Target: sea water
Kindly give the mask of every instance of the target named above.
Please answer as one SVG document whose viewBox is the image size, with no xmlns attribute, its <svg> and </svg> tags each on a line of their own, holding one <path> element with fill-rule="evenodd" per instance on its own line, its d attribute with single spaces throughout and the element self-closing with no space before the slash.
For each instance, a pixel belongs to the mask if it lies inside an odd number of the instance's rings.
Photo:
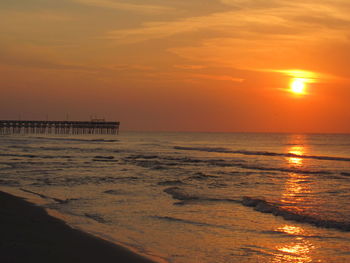
<svg viewBox="0 0 350 263">
<path fill-rule="evenodd" d="M 350 262 L 350 135 L 219 133 L 156 133 L 124 132 L 117 136 L 0 136 L 0 190 L 21 196 L 44 207 L 51 213 L 62 218 L 70 225 L 111 241 L 128 247 L 162 262 L 184 263 L 203 262 Z"/>
</svg>

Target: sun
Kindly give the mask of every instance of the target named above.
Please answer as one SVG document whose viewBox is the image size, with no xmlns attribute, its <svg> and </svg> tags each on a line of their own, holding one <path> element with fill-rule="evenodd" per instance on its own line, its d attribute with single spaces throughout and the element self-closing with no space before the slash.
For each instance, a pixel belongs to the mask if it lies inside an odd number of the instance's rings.
<svg viewBox="0 0 350 263">
<path fill-rule="evenodd" d="M 290 91 L 295 94 L 304 94 L 305 92 L 306 84 L 308 81 L 307 79 L 301 78 L 293 78 L 290 83 Z"/>
</svg>

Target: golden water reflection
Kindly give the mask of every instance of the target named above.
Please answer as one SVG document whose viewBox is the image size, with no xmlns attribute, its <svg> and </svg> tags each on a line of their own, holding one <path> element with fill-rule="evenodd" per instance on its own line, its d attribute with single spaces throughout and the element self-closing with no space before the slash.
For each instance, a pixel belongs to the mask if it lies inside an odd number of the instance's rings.
<svg viewBox="0 0 350 263">
<path fill-rule="evenodd" d="M 289 225 L 283 225 L 275 230 L 293 236 L 294 236 L 293 241 L 285 244 L 277 245 L 276 250 L 278 251 L 272 261 L 275 263 L 290 262 L 306 263 L 313 262 L 310 252 L 314 249 L 314 245 L 309 241 L 305 239 L 305 232 L 303 228 L 297 226 Z"/>
<path fill-rule="evenodd" d="M 287 239 L 276 246 L 276 252 L 272 262 L 276 263 L 285 262 L 305 263 L 314 262 L 310 252 L 315 248 L 312 242 L 305 238 L 307 235 L 303 227 L 297 226 L 292 223 L 278 227 L 275 231 L 287 234 Z M 302 212 L 305 208 L 305 206 L 312 191 L 312 184 L 308 174 L 296 173 L 290 172 L 285 182 L 280 201 L 282 206 L 287 209 L 296 213 Z M 304 136 L 299 136 L 290 138 L 289 145 L 291 145 L 286 150 L 291 156 L 286 157 L 286 165 L 293 169 L 297 169 L 305 166 L 305 160 L 303 157 L 307 151 L 306 141 Z"/>
<path fill-rule="evenodd" d="M 304 230 L 303 228 L 297 226 L 289 225 L 285 225 L 283 226 L 282 226 L 278 228 L 277 227 L 277 232 L 278 231 L 291 235 L 303 235 L 305 231 Z"/>
<path fill-rule="evenodd" d="M 289 176 L 285 183 L 284 188 L 282 192 L 281 203 L 293 210 L 300 210 L 300 207 L 305 203 L 306 199 L 311 192 L 311 184 L 309 179 L 309 175 L 300 173 L 294 173 L 292 172 L 287 175 Z M 304 137 L 298 137 L 296 141 L 295 137 L 291 139 L 291 145 L 287 150 L 288 154 L 289 153 L 294 155 L 286 158 L 287 164 L 292 168 L 298 168 L 304 165 L 304 158 L 301 156 L 305 155 L 306 151 L 305 141 Z"/>
<path fill-rule="evenodd" d="M 299 207 L 303 207 L 306 201 L 308 196 L 311 192 L 311 185 L 309 181 L 308 182 L 309 176 L 295 173 L 289 173 L 289 177 L 288 179 L 285 183 L 284 191 L 282 193 L 281 199 L 281 203 L 288 207 L 292 210 L 298 211 L 303 210 Z"/>
<path fill-rule="evenodd" d="M 290 165 L 297 167 L 299 167 L 303 165 L 303 160 L 302 155 L 306 154 L 305 153 L 305 149 L 304 146 L 300 145 L 295 145 L 297 146 L 293 146 L 288 149 L 288 153 L 290 154 L 297 155 L 295 156 L 287 157 L 287 160 Z"/>
</svg>

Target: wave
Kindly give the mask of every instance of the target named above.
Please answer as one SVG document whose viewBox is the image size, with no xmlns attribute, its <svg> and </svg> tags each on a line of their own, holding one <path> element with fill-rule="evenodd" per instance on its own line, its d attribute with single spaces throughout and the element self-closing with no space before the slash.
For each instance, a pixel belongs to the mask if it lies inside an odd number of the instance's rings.
<svg viewBox="0 0 350 263">
<path fill-rule="evenodd" d="M 198 196 L 191 194 L 190 194 L 186 192 L 182 189 L 178 187 L 171 187 L 163 190 L 164 192 L 169 194 L 175 199 L 184 201 L 193 200 L 198 200 L 199 198 Z"/>
<path fill-rule="evenodd" d="M 124 195 L 129 193 L 123 190 L 109 189 L 111 190 L 107 190 L 102 193 L 104 193 L 112 195 Z"/>
<path fill-rule="evenodd" d="M 193 201 L 215 202 L 231 202 L 240 203 L 240 200 L 231 199 L 227 198 L 213 198 L 204 196 L 200 196 L 190 193 L 186 192 L 184 189 L 174 186 L 176 187 L 170 187 L 163 190 L 166 193 L 172 196 L 172 198 L 183 202 L 175 204 L 186 204 L 186 202 Z"/>
<path fill-rule="evenodd" d="M 318 227 L 327 228 L 332 228 L 344 231 L 350 231 L 350 222 L 333 220 L 327 219 L 318 218 L 314 216 L 299 213 L 295 211 L 291 211 L 287 209 L 282 207 L 275 203 L 269 202 L 263 199 L 249 197 L 245 196 L 241 202 L 244 206 L 253 207 L 257 211 L 264 213 L 270 213 L 276 216 L 280 216 L 286 220 L 289 220 L 303 223 L 307 223 Z"/>
<path fill-rule="evenodd" d="M 70 147 L 64 146 L 66 147 L 44 146 L 36 147 L 21 145 L 10 145 L 6 148 L 12 149 L 10 150 L 17 149 L 22 152 L 29 153 L 43 153 L 47 151 L 50 152 L 58 152 L 63 151 L 61 152 L 80 153 L 94 153 L 92 152 L 103 154 L 108 154 L 121 153 L 125 152 L 125 150 L 119 149 L 111 149 L 100 147 L 95 148 L 87 147 Z"/>
<path fill-rule="evenodd" d="M 312 170 L 300 169 L 285 168 L 279 167 L 269 167 L 257 166 L 251 165 L 242 164 L 238 165 L 234 165 L 245 169 L 249 169 L 265 171 L 272 171 L 283 172 L 301 174 L 331 174 L 331 172 L 329 171 Z"/>
<path fill-rule="evenodd" d="M 0 163 L 0 170 L 8 170 L 15 169 L 16 167 L 15 163 L 9 162 L 4 162 Z"/>
<path fill-rule="evenodd" d="M 315 239 L 326 240 L 324 239 L 333 240 L 340 240 L 349 242 L 350 240 L 350 238 L 338 236 L 330 236 L 314 235 L 310 233 L 305 234 L 288 232 L 280 230 L 265 230 L 259 232 L 263 234 L 264 234 L 280 236 L 282 237 L 285 236 L 290 236 L 298 238 L 307 239 Z"/>
<path fill-rule="evenodd" d="M 99 214 L 95 213 L 85 213 L 84 215 L 89 218 L 99 223 L 103 223 L 104 224 L 109 222 Z"/>
<path fill-rule="evenodd" d="M 18 149 L 24 151 L 87 151 L 91 152 L 93 151 L 97 151 L 106 150 L 102 148 L 92 148 L 94 149 L 88 148 L 89 149 L 74 147 L 51 147 L 43 146 L 37 147 L 18 145 L 11 145 L 7 148 Z"/>
<path fill-rule="evenodd" d="M 185 185 L 185 183 L 180 180 L 169 180 L 167 181 L 163 181 L 156 183 L 159 185 L 165 186 L 178 185 Z"/>
<path fill-rule="evenodd" d="M 64 141 L 81 142 L 117 142 L 120 140 L 112 139 L 88 139 L 72 138 L 68 138 L 50 137 L 33 137 L 36 139 L 41 139 L 57 141 Z"/>
<path fill-rule="evenodd" d="M 118 160 L 116 160 L 115 161 L 114 156 L 95 156 L 92 160 L 92 161 L 99 162 L 118 162 Z"/>
<path fill-rule="evenodd" d="M 36 151 L 40 150 L 47 151 L 59 151 L 76 150 L 82 150 L 81 148 L 73 147 L 48 147 L 44 146 L 36 147 L 27 146 L 19 145 L 11 145 L 7 148 L 18 149 L 25 151 Z"/>
<path fill-rule="evenodd" d="M 253 253 L 254 254 L 260 255 L 263 256 L 272 256 L 276 254 L 274 252 L 268 251 L 264 248 L 257 246 L 251 245 L 250 247 L 249 245 L 245 247 L 241 247 L 241 250 L 245 252 L 245 254 L 243 255 L 247 256 Z"/>
<path fill-rule="evenodd" d="M 147 168 L 154 170 L 159 170 L 168 169 L 164 166 L 177 165 L 180 163 L 176 163 L 170 164 L 172 163 L 166 163 L 161 161 L 158 156 L 154 155 L 132 155 L 122 159 L 123 161 L 127 163 L 131 163 L 134 165 L 142 167 Z"/>
<path fill-rule="evenodd" d="M 173 217 L 165 216 L 151 216 L 151 218 L 173 222 L 189 224 L 199 226 L 211 227 L 227 229 L 228 227 L 223 226 L 219 225 L 211 224 L 202 222 L 194 221 L 186 219 L 182 219 Z"/>
<path fill-rule="evenodd" d="M 331 171 L 311 170 L 295 168 L 271 167 L 253 165 L 249 164 L 242 160 L 231 160 L 229 161 L 220 159 L 206 160 L 200 160 L 196 159 L 186 158 L 186 163 L 192 163 L 190 164 L 201 163 L 205 163 L 212 166 L 225 167 L 239 167 L 239 168 L 255 170 L 270 172 L 284 172 L 302 174 L 331 174 Z M 182 164 L 184 163 L 179 163 L 176 165 Z"/>
<path fill-rule="evenodd" d="M 18 187 L 20 185 L 18 181 L 17 180 L 5 179 L 0 179 L 0 185 L 10 186 L 14 186 Z"/>
<path fill-rule="evenodd" d="M 187 178 L 187 179 L 192 180 L 205 180 L 211 178 L 217 178 L 217 176 L 212 175 L 208 175 L 201 172 L 198 172 L 193 175 Z"/>
<path fill-rule="evenodd" d="M 55 201 L 56 203 L 63 204 L 67 204 L 69 202 L 79 200 L 75 198 L 63 199 L 62 199 L 46 196 L 48 195 L 45 195 L 32 191 L 22 188 L 20 188 L 21 191 L 29 193 L 40 197 L 44 199 L 49 199 Z"/>
<path fill-rule="evenodd" d="M 206 152 L 228 153 L 235 154 L 249 155 L 256 156 L 274 156 L 298 158 L 311 159 L 324 160 L 339 161 L 343 161 L 350 162 L 350 158 L 344 157 L 327 156 L 307 155 L 300 155 L 292 153 L 280 153 L 264 151 L 257 151 L 235 150 L 230 150 L 226 148 L 222 148 L 200 147 L 191 147 L 175 146 L 174 149 L 181 150 L 203 151 Z"/>
<path fill-rule="evenodd" d="M 71 156 L 64 155 L 60 156 L 55 155 L 55 156 L 46 155 L 42 155 L 24 154 L 17 154 L 5 153 L 7 154 L 1 153 L 0 156 L 7 157 L 20 157 L 33 158 L 50 159 L 61 158 L 65 158 L 69 159 L 73 157 Z"/>
<path fill-rule="evenodd" d="M 173 167 L 187 165 L 193 165 L 206 164 L 211 166 L 226 167 L 239 167 L 239 168 L 255 170 L 270 172 L 282 172 L 302 174 L 330 174 L 333 172 L 322 170 L 311 170 L 296 168 L 270 167 L 247 164 L 245 160 L 237 159 L 230 160 L 216 159 L 198 159 L 186 157 L 172 157 L 166 156 L 162 157 L 154 155 L 146 156 L 148 155 L 132 155 L 122 159 L 126 162 L 132 163 L 135 165 L 156 170 L 161 169 L 167 169 L 164 167 Z"/>
<path fill-rule="evenodd" d="M 119 162 L 117 160 L 103 159 L 92 159 L 93 162 L 110 162 L 108 163 L 115 162 Z"/>
<path fill-rule="evenodd" d="M 46 177 L 37 178 L 34 183 L 31 184 L 34 186 L 64 186 L 68 187 L 84 185 L 91 184 L 91 185 L 95 185 L 112 184 L 118 182 L 132 182 L 139 179 L 138 177 L 132 176 L 122 176 L 120 177 L 114 176 L 68 176 L 65 177 L 57 176 L 56 177 L 52 176 L 48 177 L 44 176 Z"/>
<path fill-rule="evenodd" d="M 151 155 L 135 154 L 137 155 L 133 154 L 135 155 L 131 155 L 125 158 L 125 159 L 129 159 L 133 160 L 138 159 L 156 159 L 160 157 L 156 155 Z"/>
<path fill-rule="evenodd" d="M 114 156 L 95 156 L 94 159 L 105 159 L 110 160 L 114 159 Z"/>
</svg>

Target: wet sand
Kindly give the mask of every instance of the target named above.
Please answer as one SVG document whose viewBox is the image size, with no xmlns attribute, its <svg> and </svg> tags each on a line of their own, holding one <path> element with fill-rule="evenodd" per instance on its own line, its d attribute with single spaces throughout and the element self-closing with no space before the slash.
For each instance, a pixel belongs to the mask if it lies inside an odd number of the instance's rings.
<svg viewBox="0 0 350 263">
<path fill-rule="evenodd" d="M 152 263 L 152 261 L 134 253 L 124 248 L 111 243 L 70 227 L 66 223 L 47 214 L 45 210 L 30 203 L 20 198 L 10 195 L 6 193 L 0 192 L 0 262 L 4 263 L 31 262 L 36 263 L 45 262 L 75 263 L 79 262 L 86 263 L 106 262 L 131 263 Z"/>
</svg>

